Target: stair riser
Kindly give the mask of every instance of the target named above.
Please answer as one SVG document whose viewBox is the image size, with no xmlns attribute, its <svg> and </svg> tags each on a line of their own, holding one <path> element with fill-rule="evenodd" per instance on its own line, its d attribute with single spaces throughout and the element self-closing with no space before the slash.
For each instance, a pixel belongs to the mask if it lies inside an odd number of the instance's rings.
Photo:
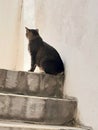
<svg viewBox="0 0 98 130">
<path fill-rule="evenodd" d="M 39 74 L 37 73 L 20 72 L 16 71 L 4 70 L 0 69 L 0 91 L 3 92 L 7 92 L 26 94 L 38 96 L 43 96 L 52 97 L 56 96 L 57 97 L 62 97 L 63 93 L 64 76 L 63 74 L 60 74 L 56 76 L 46 74 L 42 73 Z"/>
<path fill-rule="evenodd" d="M 60 124 L 60 125 L 65 123 L 66 124 L 71 121 L 75 118 L 76 108 L 77 110 L 77 105 L 76 101 L 64 100 L 66 99 L 58 100 L 45 98 L 41 98 L 31 97 L 33 98 L 27 97 L 18 96 L 8 95 L 0 95 L 0 118 L 3 119 L 19 120 L 26 121 L 33 123 L 36 122 L 36 123 L 45 124 Z"/>
</svg>

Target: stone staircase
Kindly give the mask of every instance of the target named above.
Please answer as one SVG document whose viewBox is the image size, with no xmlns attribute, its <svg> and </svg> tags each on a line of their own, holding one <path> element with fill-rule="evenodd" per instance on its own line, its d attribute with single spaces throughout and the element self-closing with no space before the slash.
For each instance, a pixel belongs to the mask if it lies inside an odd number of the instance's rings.
<svg viewBox="0 0 98 130">
<path fill-rule="evenodd" d="M 74 98 L 63 98 L 63 88 L 64 78 L 63 74 L 60 74 L 56 76 L 46 74 L 42 73 L 39 74 L 35 73 L 31 73 L 19 71 L 15 71 L 0 69 L 0 130 L 90 130 L 90 128 L 84 127 L 82 127 L 76 124 L 75 119 L 76 121 L 77 109 L 77 100 Z"/>
</svg>

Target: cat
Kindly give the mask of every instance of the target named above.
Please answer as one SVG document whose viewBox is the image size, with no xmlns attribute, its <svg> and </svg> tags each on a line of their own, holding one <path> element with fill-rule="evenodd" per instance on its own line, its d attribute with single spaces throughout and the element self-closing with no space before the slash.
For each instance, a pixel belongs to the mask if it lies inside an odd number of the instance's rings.
<svg viewBox="0 0 98 130">
<path fill-rule="evenodd" d="M 64 65 L 62 60 L 59 54 L 56 49 L 51 46 L 45 42 L 43 40 L 39 34 L 39 33 L 38 29 L 30 29 L 26 27 L 25 26 L 26 30 L 26 36 L 29 41 L 28 47 L 31 57 L 31 67 L 30 71 L 34 71 L 36 67 L 37 66 L 42 69 L 45 73 L 49 74 L 56 75 L 59 73 L 63 73 L 62 72 L 64 73 Z"/>
</svg>

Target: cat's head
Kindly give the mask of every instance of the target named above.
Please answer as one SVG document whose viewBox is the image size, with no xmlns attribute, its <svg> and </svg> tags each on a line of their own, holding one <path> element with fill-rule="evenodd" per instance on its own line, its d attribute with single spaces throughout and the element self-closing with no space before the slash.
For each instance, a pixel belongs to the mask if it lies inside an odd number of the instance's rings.
<svg viewBox="0 0 98 130">
<path fill-rule="evenodd" d="M 26 32 L 26 38 L 27 36 L 28 40 L 32 40 L 39 36 L 39 30 L 37 29 L 30 29 L 26 27 L 25 26 Z"/>
</svg>

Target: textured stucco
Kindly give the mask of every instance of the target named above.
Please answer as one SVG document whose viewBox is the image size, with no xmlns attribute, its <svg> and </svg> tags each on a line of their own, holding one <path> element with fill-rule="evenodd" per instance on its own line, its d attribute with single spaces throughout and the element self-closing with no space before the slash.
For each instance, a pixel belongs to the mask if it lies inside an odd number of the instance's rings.
<svg viewBox="0 0 98 130">
<path fill-rule="evenodd" d="M 96 130 L 98 129 L 98 100 L 97 102 L 98 96 L 98 44 L 98 12 L 98 1 L 96 0 L 35 0 L 35 16 L 36 20 L 35 23 L 37 28 L 39 28 L 41 36 L 42 36 L 44 40 L 54 46 L 60 53 L 64 62 L 65 64 L 66 62 L 66 72 L 67 74 L 65 88 L 65 92 L 63 92 L 69 95 L 74 96 L 78 98 L 79 104 L 80 118 L 83 123 L 87 125 L 90 125 Z"/>
</svg>

